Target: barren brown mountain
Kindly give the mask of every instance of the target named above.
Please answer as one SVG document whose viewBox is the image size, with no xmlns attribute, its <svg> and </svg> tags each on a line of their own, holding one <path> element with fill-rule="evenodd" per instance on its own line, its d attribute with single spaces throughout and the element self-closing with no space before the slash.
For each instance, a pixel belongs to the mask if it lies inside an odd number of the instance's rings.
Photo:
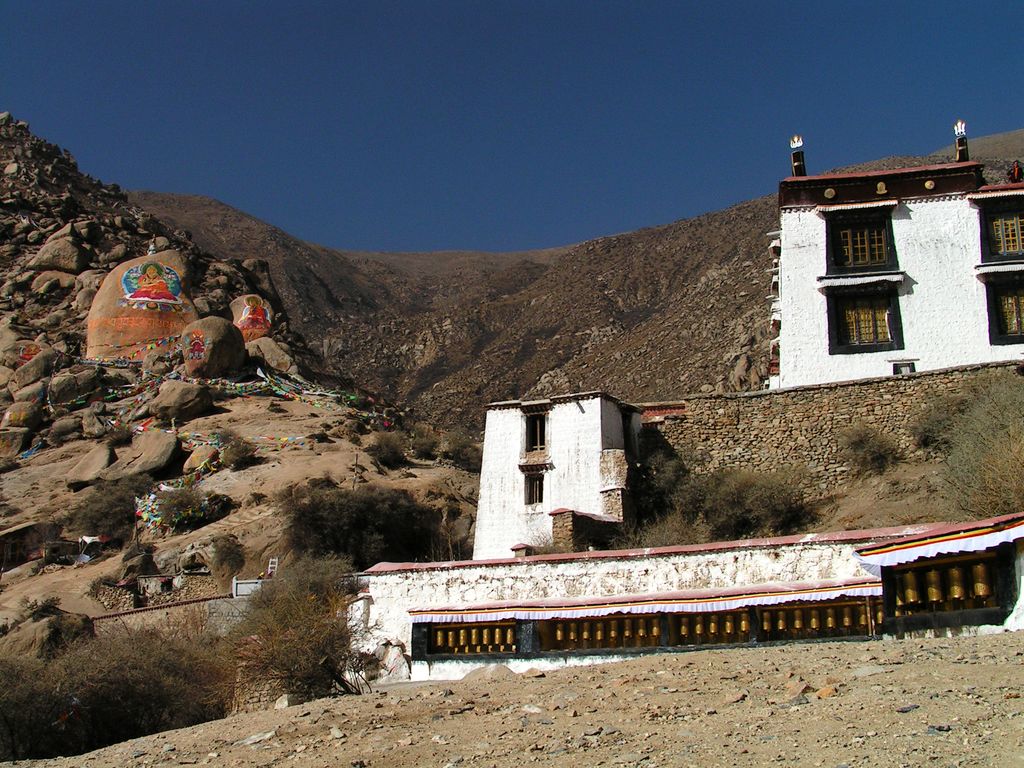
<svg viewBox="0 0 1024 768">
<path fill-rule="evenodd" d="M 266 259 L 298 329 L 309 339 L 319 339 L 324 373 L 342 373 L 413 408 L 424 418 L 446 425 L 479 425 L 486 401 L 575 390 L 604 389 L 632 401 L 664 400 L 701 390 L 735 391 L 760 388 L 766 372 L 768 232 L 778 227 L 774 194 L 691 219 L 549 250 L 502 254 L 456 252 L 390 254 L 338 251 L 312 245 L 210 198 L 139 192 L 129 198 L 171 224 L 190 231 L 199 245 L 222 258 L 258 256 Z M 971 140 L 974 158 L 987 161 L 990 181 L 1002 180 L 1011 159 L 1024 154 L 1024 130 Z M 927 157 L 892 157 L 843 170 L 881 169 L 951 159 L 951 146 Z"/>
</svg>

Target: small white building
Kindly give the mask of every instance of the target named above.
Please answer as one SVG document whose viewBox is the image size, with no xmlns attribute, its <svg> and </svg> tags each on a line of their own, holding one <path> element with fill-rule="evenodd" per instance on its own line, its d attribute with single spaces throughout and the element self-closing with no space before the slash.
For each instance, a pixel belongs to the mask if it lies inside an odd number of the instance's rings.
<svg viewBox="0 0 1024 768">
<path fill-rule="evenodd" d="M 843 381 L 1022 358 L 1024 346 L 1024 183 L 985 186 L 981 164 L 968 161 L 966 138 L 958 140 L 958 162 L 885 171 L 805 176 L 802 152 L 794 152 L 794 175 L 781 181 L 779 191 L 780 219 L 777 312 L 777 376 L 772 375 L 771 386 L 786 387 Z"/>
<path fill-rule="evenodd" d="M 587 392 L 533 401 L 509 401 L 490 404 L 487 410 L 473 559 L 508 558 L 516 545 L 542 545 L 553 540 L 553 513 L 572 512 L 600 523 L 621 522 L 628 509 L 627 475 L 630 462 L 635 458 L 640 425 L 639 410 L 602 392 Z"/>
</svg>

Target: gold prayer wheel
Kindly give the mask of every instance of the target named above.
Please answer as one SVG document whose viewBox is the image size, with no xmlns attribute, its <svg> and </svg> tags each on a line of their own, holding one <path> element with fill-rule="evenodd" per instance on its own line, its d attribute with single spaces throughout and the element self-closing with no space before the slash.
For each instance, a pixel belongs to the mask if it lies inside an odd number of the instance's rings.
<svg viewBox="0 0 1024 768">
<path fill-rule="evenodd" d="M 857 619 L 857 623 L 858 627 L 865 628 L 868 626 L 868 612 L 866 606 L 859 606 L 858 609 Z"/>
<path fill-rule="evenodd" d="M 583 622 L 582 627 L 582 639 L 585 641 L 589 641 L 591 638 L 591 622 Z"/>
<path fill-rule="evenodd" d="M 468 635 L 467 630 L 463 629 L 459 629 L 459 646 L 466 646 L 467 644 Z"/>
<path fill-rule="evenodd" d="M 452 630 L 447 631 L 447 641 L 446 645 L 449 647 L 456 647 L 456 633 Z"/>
<path fill-rule="evenodd" d="M 815 631 L 815 632 L 819 630 L 821 625 L 820 622 L 820 612 L 816 609 L 811 609 L 810 614 L 809 621 L 811 630 Z"/>
<path fill-rule="evenodd" d="M 644 638 L 647 636 L 646 619 L 637 619 L 637 636 L 640 638 Z"/>
<path fill-rule="evenodd" d="M 971 569 L 972 575 L 972 584 L 974 597 L 985 598 L 992 596 L 992 591 L 989 573 L 987 565 L 982 562 L 974 564 Z"/>
<path fill-rule="evenodd" d="M 633 634 L 633 624 L 631 619 L 623 619 L 623 638 L 631 638 Z"/>
<path fill-rule="evenodd" d="M 830 607 L 826 609 L 826 629 L 831 630 L 837 629 L 835 609 Z"/>
<path fill-rule="evenodd" d="M 482 643 L 485 645 L 491 645 L 491 628 L 485 627 L 482 631 Z"/>
<path fill-rule="evenodd" d="M 726 614 L 724 621 L 724 632 L 727 636 L 733 634 L 734 630 L 734 618 L 732 614 Z"/>
<path fill-rule="evenodd" d="M 555 636 L 557 641 L 560 642 L 564 641 L 565 635 L 564 624 L 561 622 L 557 622 L 555 626 Z"/>
<path fill-rule="evenodd" d="M 787 620 L 786 613 L 783 609 L 776 612 L 776 630 L 785 632 L 787 628 Z"/>
<path fill-rule="evenodd" d="M 966 590 L 964 584 L 964 573 L 962 568 L 958 566 L 954 566 L 947 571 L 949 586 L 949 595 L 952 600 L 963 600 L 966 596 Z"/>
<path fill-rule="evenodd" d="M 595 640 L 599 643 L 603 642 L 605 635 L 604 626 L 604 622 L 597 622 L 595 628 Z"/>
<path fill-rule="evenodd" d="M 609 632 L 609 636 L 610 640 L 614 642 L 619 636 L 618 621 L 613 619 L 610 623 Z"/>
<path fill-rule="evenodd" d="M 475 645 L 479 644 L 480 637 L 480 633 L 478 628 L 472 628 L 470 631 L 470 644 Z"/>
<path fill-rule="evenodd" d="M 793 629 L 797 631 L 802 630 L 804 625 L 803 620 L 803 612 L 800 608 L 793 611 Z"/>
<path fill-rule="evenodd" d="M 577 628 L 577 623 L 572 621 L 569 625 L 569 642 L 576 642 L 578 637 Z"/>
<path fill-rule="evenodd" d="M 770 632 L 772 627 L 771 616 L 771 611 L 764 611 L 762 614 L 762 628 L 764 632 Z"/>
<path fill-rule="evenodd" d="M 844 629 L 850 629 L 853 625 L 853 619 L 852 610 L 850 606 L 844 606 L 842 609 L 842 625 Z"/>
<path fill-rule="evenodd" d="M 505 643 L 509 645 L 514 645 L 515 641 L 514 633 L 514 629 L 510 626 L 507 630 Z"/>
<path fill-rule="evenodd" d="M 884 613 L 884 607 L 880 605 L 876 609 L 875 617 L 876 627 L 876 633 L 881 633 L 881 627 L 884 621 L 885 616 Z"/>
<path fill-rule="evenodd" d="M 750 629 L 749 622 L 749 618 L 748 613 L 744 612 L 740 614 L 740 632 L 745 635 L 748 635 Z"/>
<path fill-rule="evenodd" d="M 912 571 L 907 571 L 902 575 L 903 593 L 903 602 L 910 606 L 920 602 L 920 598 L 916 573 Z"/>
<path fill-rule="evenodd" d="M 718 618 L 717 614 L 711 614 L 708 621 L 708 634 L 712 636 L 718 634 Z"/>
<path fill-rule="evenodd" d="M 685 639 L 689 633 L 689 626 L 690 620 L 688 616 L 680 616 L 679 632 L 681 639 Z"/>
<path fill-rule="evenodd" d="M 694 620 L 694 634 L 698 636 L 698 639 L 704 632 L 704 619 L 702 615 L 698 614 Z"/>
<path fill-rule="evenodd" d="M 444 640 L 445 634 L 443 630 L 435 630 L 435 646 L 439 648 L 444 647 Z"/>
<path fill-rule="evenodd" d="M 927 598 L 929 602 L 934 603 L 942 602 L 943 599 L 941 573 L 936 569 L 930 569 L 925 575 Z"/>
<path fill-rule="evenodd" d="M 652 637 L 656 638 L 660 637 L 661 633 L 660 619 L 654 619 L 651 623 L 651 629 L 650 633 Z"/>
</svg>

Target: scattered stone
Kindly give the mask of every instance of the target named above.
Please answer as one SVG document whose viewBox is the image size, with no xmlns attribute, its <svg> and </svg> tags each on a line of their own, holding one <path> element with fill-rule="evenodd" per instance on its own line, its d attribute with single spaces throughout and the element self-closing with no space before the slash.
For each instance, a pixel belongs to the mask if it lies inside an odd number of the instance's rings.
<svg viewBox="0 0 1024 768">
<path fill-rule="evenodd" d="M 76 279 L 75 275 L 58 271 L 49 270 L 39 273 L 31 283 L 31 290 L 35 293 L 49 293 L 56 287 L 63 289 L 68 289 L 74 287 Z"/>
<path fill-rule="evenodd" d="M 57 357 L 56 353 L 51 349 L 42 349 L 27 362 L 15 370 L 12 380 L 13 385 L 19 389 L 34 383 L 49 375 L 52 370 Z"/>
<path fill-rule="evenodd" d="M 836 685 L 827 685 L 817 690 L 814 694 L 815 698 L 819 699 L 824 699 L 831 698 L 839 694 Z"/>
<path fill-rule="evenodd" d="M 78 461 L 65 476 L 65 484 L 74 491 L 93 483 L 100 479 L 101 473 L 116 460 L 114 449 L 105 443 L 96 446 Z"/>
<path fill-rule="evenodd" d="M 915 710 L 919 708 L 920 705 L 914 704 L 909 704 L 897 708 L 896 712 L 901 714 L 908 713 Z"/>
<path fill-rule="evenodd" d="M 851 674 L 856 678 L 864 678 L 890 672 L 891 670 L 885 667 L 878 665 L 866 665 L 854 669 Z"/>
<path fill-rule="evenodd" d="M 35 270 L 54 270 L 76 274 L 85 270 L 88 266 L 91 254 L 73 239 L 69 237 L 48 240 L 36 255 L 29 261 L 28 268 Z"/>
<path fill-rule="evenodd" d="M 246 351 L 252 359 L 269 367 L 274 370 L 286 373 L 297 373 L 298 369 L 292 357 L 275 341 L 269 337 L 262 337 L 246 344 Z"/>
<path fill-rule="evenodd" d="M 276 730 L 271 730 L 254 734 L 244 739 L 234 742 L 234 746 L 251 746 L 260 743 L 276 736 Z"/>
<path fill-rule="evenodd" d="M 166 421 L 174 420 L 178 422 L 185 421 L 206 414 L 213 406 L 213 399 L 208 388 L 202 385 L 174 380 L 169 380 L 161 384 L 157 395 L 149 404 L 149 411 L 153 416 Z"/>
</svg>

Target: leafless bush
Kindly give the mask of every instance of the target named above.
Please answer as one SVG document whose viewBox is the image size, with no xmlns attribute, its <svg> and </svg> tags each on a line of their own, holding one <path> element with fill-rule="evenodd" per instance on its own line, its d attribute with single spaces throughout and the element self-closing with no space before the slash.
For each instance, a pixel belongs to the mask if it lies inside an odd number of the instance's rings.
<svg viewBox="0 0 1024 768">
<path fill-rule="evenodd" d="M 84 492 L 69 513 L 65 521 L 68 527 L 76 533 L 87 535 L 108 535 L 112 537 L 126 539 L 131 536 L 135 525 L 135 498 L 147 494 L 152 486 L 153 480 L 147 475 L 138 475 L 114 481 L 102 481 Z"/>
<path fill-rule="evenodd" d="M 389 468 L 396 468 L 406 464 L 405 449 L 405 441 L 398 433 L 390 432 L 379 432 L 373 444 L 366 448 L 367 453 L 375 459 L 382 465 Z"/>
<path fill-rule="evenodd" d="M 898 450 L 895 442 L 891 437 L 864 423 L 856 423 L 840 433 L 839 442 L 843 455 L 858 474 L 880 474 L 898 461 Z"/>
<path fill-rule="evenodd" d="M 258 454 L 256 446 L 232 430 L 220 430 L 219 435 L 221 445 L 219 451 L 221 463 L 230 469 L 239 470 L 258 464 L 261 460 Z"/>
</svg>

